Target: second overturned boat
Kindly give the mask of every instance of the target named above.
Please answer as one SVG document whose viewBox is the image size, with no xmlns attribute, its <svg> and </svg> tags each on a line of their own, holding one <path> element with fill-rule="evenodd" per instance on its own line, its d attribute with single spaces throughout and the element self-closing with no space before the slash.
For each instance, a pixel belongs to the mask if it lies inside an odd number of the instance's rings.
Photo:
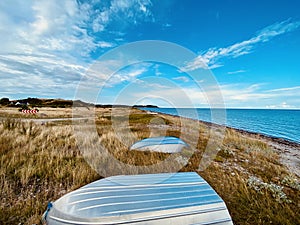
<svg viewBox="0 0 300 225">
<path fill-rule="evenodd" d="M 131 150 L 139 150 L 144 151 L 148 150 L 157 152 L 172 153 L 176 153 L 181 151 L 183 147 L 188 147 L 188 144 L 187 144 L 182 140 L 176 137 L 166 136 L 163 136 L 159 137 L 155 137 L 147 138 L 137 142 L 130 147 Z"/>
</svg>

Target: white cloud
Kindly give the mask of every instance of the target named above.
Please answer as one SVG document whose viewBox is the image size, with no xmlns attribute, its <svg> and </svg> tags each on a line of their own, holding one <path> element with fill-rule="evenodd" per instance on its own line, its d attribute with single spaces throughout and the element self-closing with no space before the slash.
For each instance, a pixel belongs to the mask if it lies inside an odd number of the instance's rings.
<svg viewBox="0 0 300 225">
<path fill-rule="evenodd" d="M 294 87 L 282 88 L 269 90 L 268 92 L 283 92 L 290 91 L 288 92 L 293 91 L 300 91 L 300 86 L 296 86 Z"/>
<path fill-rule="evenodd" d="M 145 0 L 141 1 L 137 0 L 111 0 L 110 4 L 106 4 L 99 1 L 92 7 L 88 10 L 92 11 L 96 10 L 97 14 L 93 15 L 91 18 L 92 27 L 94 32 L 101 32 L 106 30 L 107 26 L 112 23 L 116 23 L 119 29 L 123 29 L 132 24 L 137 24 L 141 20 L 148 20 L 146 19 L 153 20 L 152 14 L 150 8 L 152 4 L 150 0 Z"/>
<path fill-rule="evenodd" d="M 121 82 L 126 81 L 130 81 L 137 79 L 135 78 L 141 75 L 148 70 L 146 69 L 148 68 L 142 68 L 134 69 L 136 68 L 128 70 L 127 70 L 120 72 L 116 73 L 118 74 L 113 75 L 115 82 L 119 83 L 121 80 Z"/>
<path fill-rule="evenodd" d="M 105 68 L 109 70 L 105 72 L 106 76 L 106 80 L 103 80 L 103 85 L 107 87 L 111 87 L 117 84 L 124 82 L 135 82 L 138 78 L 140 76 L 146 72 L 148 71 L 152 64 L 148 63 L 142 63 L 136 64 L 123 68 L 119 71 L 115 71 L 115 69 L 118 69 L 122 63 L 121 61 L 117 61 L 119 62 L 115 62 L 115 64 L 109 67 L 107 66 L 107 62 L 103 62 L 104 66 L 103 67 L 101 66 L 102 70 L 103 69 Z"/>
<path fill-rule="evenodd" d="M 143 77 L 139 79 L 135 79 L 126 89 L 126 94 L 122 93 L 115 93 L 119 96 L 117 104 L 130 104 L 143 99 L 152 99 L 154 104 L 156 104 L 162 107 L 210 107 L 214 108 L 223 107 L 223 99 L 226 108 L 231 108 L 300 108 L 300 87 L 281 88 L 274 91 L 266 88 L 267 84 L 246 84 L 240 83 L 232 84 L 212 85 L 204 82 L 199 86 L 196 84 L 192 84 L 184 87 L 173 82 L 172 80 L 164 78 L 147 77 Z M 298 90 L 296 91 L 291 92 L 291 90 Z"/>
<path fill-rule="evenodd" d="M 264 107 L 270 108 L 273 104 L 274 108 L 294 108 L 296 107 L 300 108 L 300 101 L 298 100 L 300 97 L 300 88 L 298 87 L 283 88 L 277 89 L 267 89 L 263 88 L 266 84 L 255 84 L 251 85 L 239 84 L 233 85 L 221 85 L 220 87 L 227 106 L 230 107 L 244 107 L 248 108 L 255 107 L 266 108 Z M 278 100 L 286 104 L 280 104 L 274 105 L 274 102 L 278 102 Z"/>
<path fill-rule="evenodd" d="M 283 102 L 277 105 L 267 105 L 266 108 L 273 109 L 290 109 L 297 108 L 293 105 L 290 105 L 285 102 Z"/>
<path fill-rule="evenodd" d="M 99 44 L 96 46 L 99 46 L 101 48 L 110 48 L 115 46 L 116 45 L 110 42 L 101 41 L 97 43 Z"/>
<path fill-rule="evenodd" d="M 146 89 L 147 91 L 147 93 L 150 89 L 153 90 L 163 90 L 167 92 L 169 89 L 170 91 L 170 86 L 163 84 L 160 82 L 155 82 L 155 80 L 154 80 L 151 82 L 148 81 L 150 80 L 146 80 L 146 81 L 142 79 L 135 79 L 137 80 L 133 81 L 139 85 L 139 88 L 143 88 L 146 93 Z"/>
<path fill-rule="evenodd" d="M 156 76 L 160 76 L 164 74 L 161 72 L 160 71 L 160 65 L 158 64 L 154 64 L 153 66 L 155 73 Z"/>
<path fill-rule="evenodd" d="M 10 93 L 11 96 L 15 96 L 19 94 L 28 94 L 29 96 L 33 94 L 39 96 L 38 92 L 42 96 L 54 96 L 58 97 L 61 96 L 63 89 L 66 93 L 69 99 L 71 94 L 67 94 L 71 90 L 75 90 L 77 83 L 85 73 L 85 67 L 80 65 L 67 62 L 62 59 L 59 60 L 55 57 L 44 55 L 11 54 L 6 56 L 0 55 L 0 63 L 1 79 L 5 82 L 0 82 L 0 87 L 1 93 Z"/>
<path fill-rule="evenodd" d="M 236 71 L 231 71 L 226 73 L 230 75 L 236 74 L 248 72 L 245 70 L 238 70 Z"/>
<path fill-rule="evenodd" d="M 5 28 L 0 36 L 7 41 L 8 45 L 1 46 L 1 53 L 25 53 L 29 54 L 43 52 L 47 52 L 60 51 L 60 53 L 78 55 L 88 55 L 88 52 L 96 48 L 96 40 L 87 33 L 86 29 L 82 29 L 81 27 L 88 12 L 80 9 L 79 5 L 76 4 L 76 1 L 70 0 L 61 1 L 57 0 L 49 1 L 42 0 L 40 1 L 30 1 L 26 2 L 28 6 L 23 8 L 22 4 L 18 5 L 19 2 L 11 2 L 2 3 L 3 7 L 0 13 L 4 19 L 8 24 L 0 24 Z M 20 13 L 18 16 L 11 12 L 15 10 Z M 9 8 L 9 4 L 14 5 L 14 8 Z M 7 29 L 12 29 L 12 32 L 7 32 Z"/>
<path fill-rule="evenodd" d="M 188 77 L 184 76 L 178 76 L 180 77 L 176 77 L 172 79 L 175 80 L 181 81 L 185 83 L 190 81 L 190 79 Z"/>
<path fill-rule="evenodd" d="M 172 27 L 172 24 L 168 23 L 166 23 L 162 25 L 163 27 L 167 28 Z"/>
<path fill-rule="evenodd" d="M 300 21 L 292 22 L 290 20 L 286 20 L 279 23 L 276 23 L 265 28 L 258 32 L 255 36 L 248 40 L 243 41 L 232 45 L 225 48 L 212 48 L 196 57 L 193 61 L 189 62 L 186 66 L 182 68 L 182 71 L 191 71 L 200 68 L 209 69 L 217 68 L 223 66 L 220 61 L 225 58 L 234 58 L 251 53 L 258 44 L 261 43 L 266 42 L 279 35 L 298 29 L 300 26 Z"/>
<path fill-rule="evenodd" d="M 114 47 L 118 42 L 123 41 L 124 34 L 123 29 L 130 25 L 135 24 L 147 19 L 151 20 L 152 16 L 150 9 L 152 3 L 147 0 L 132 0 L 128 1 L 122 0 L 102 1 L 98 0 L 85 2 L 78 0 L 46 0 L 32 1 L 13 0 L 11 1 L 0 1 L 0 94 L 11 95 L 16 95 L 19 93 L 26 93 L 30 94 L 40 92 L 40 95 L 51 94 L 55 91 L 57 96 L 63 96 L 62 90 L 69 93 L 74 92 L 79 81 L 85 74 L 89 67 L 89 62 L 92 61 L 91 54 L 96 51 L 103 51 L 108 48 Z M 90 83 L 97 82 L 101 83 L 101 77 L 96 79 L 96 75 L 100 75 L 98 70 L 93 76 L 89 77 Z M 111 25 L 108 37 L 106 28 Z M 116 40 L 115 44 L 112 40 Z"/>
</svg>

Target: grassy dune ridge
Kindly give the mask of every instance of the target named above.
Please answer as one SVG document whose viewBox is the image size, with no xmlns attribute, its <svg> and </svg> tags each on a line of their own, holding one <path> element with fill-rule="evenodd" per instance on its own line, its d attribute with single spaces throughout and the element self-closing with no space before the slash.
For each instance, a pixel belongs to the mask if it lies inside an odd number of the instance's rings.
<svg viewBox="0 0 300 225">
<path fill-rule="evenodd" d="M 103 109 L 97 108 L 96 113 L 96 126 L 100 143 L 117 159 L 126 164 L 141 166 L 154 165 L 167 159 L 173 159 L 172 168 L 162 167 L 164 171 L 171 171 L 175 168 L 181 168 L 180 171 L 196 171 L 211 184 L 226 203 L 235 224 L 300 224 L 299 214 L 300 200 L 300 188 L 299 177 L 289 171 L 286 166 L 280 163 L 280 155 L 267 142 L 251 137 L 227 127 L 222 145 L 216 146 L 218 153 L 214 160 L 207 169 L 203 171 L 199 170 L 199 164 L 209 139 L 219 134 L 217 129 L 210 130 L 207 124 L 185 119 L 186 129 L 181 129 L 182 122 L 180 118 L 166 115 L 152 114 L 132 109 L 129 118 L 130 131 L 135 135 L 136 139 L 141 139 L 154 135 L 167 135 L 181 137 L 188 143 L 195 134 L 198 140 L 195 151 L 184 150 L 181 154 L 173 155 L 161 153 L 129 151 L 127 146 L 117 137 L 112 126 L 112 122 L 109 108 Z M 0 195 L 1 199 L 0 212 L 0 224 L 30 224 L 39 223 L 42 214 L 46 208 L 47 202 L 55 200 L 67 193 L 93 181 L 102 178 L 87 163 L 79 149 L 71 121 L 48 122 L 44 124 L 20 119 L 23 115 L 12 110 L 14 119 L 10 117 L 10 111 L 6 109 L 1 109 L 0 117 L 4 118 L 0 124 L 0 158 L 1 162 L 0 175 Z M 120 109 L 117 118 L 113 118 L 113 122 L 117 121 L 120 126 L 126 127 L 126 115 L 122 115 L 122 109 Z M 59 118 L 71 116 L 71 109 L 55 109 Z M 96 162 L 109 170 L 111 165 L 100 158 Z M 45 110 L 44 118 L 55 117 L 55 111 L 47 114 Z M 128 138 L 125 133 L 123 138 Z M 134 139 L 128 141 L 134 143 Z"/>
</svg>

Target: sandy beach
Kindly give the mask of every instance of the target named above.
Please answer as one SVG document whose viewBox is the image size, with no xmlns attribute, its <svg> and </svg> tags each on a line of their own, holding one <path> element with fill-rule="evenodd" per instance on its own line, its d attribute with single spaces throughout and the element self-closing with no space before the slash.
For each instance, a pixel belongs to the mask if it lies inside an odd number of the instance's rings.
<svg viewBox="0 0 300 225">
<path fill-rule="evenodd" d="M 269 145 L 280 155 L 280 162 L 289 168 L 290 171 L 300 177 L 300 144 L 295 142 L 290 141 L 285 139 L 268 136 L 264 134 L 252 132 L 235 128 L 229 127 L 224 127 L 224 126 L 200 120 L 188 119 L 197 122 L 199 122 L 207 126 L 207 129 L 210 129 L 210 127 L 217 128 L 223 128 L 221 129 L 228 128 L 234 130 L 242 135 L 246 138 L 250 138 L 254 140 L 258 140 L 268 144 Z M 158 114 L 166 116 L 170 116 L 176 118 L 180 118 L 179 116 L 160 113 L 155 112 L 154 114 Z M 149 113 L 154 113 L 152 112 L 146 112 Z"/>
</svg>

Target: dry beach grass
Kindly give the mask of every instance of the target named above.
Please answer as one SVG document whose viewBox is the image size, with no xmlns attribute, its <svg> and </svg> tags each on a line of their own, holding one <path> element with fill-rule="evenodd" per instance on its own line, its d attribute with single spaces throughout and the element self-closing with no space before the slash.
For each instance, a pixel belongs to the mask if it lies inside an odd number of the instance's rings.
<svg viewBox="0 0 300 225">
<path fill-rule="evenodd" d="M 96 127 L 98 134 L 98 140 L 117 159 L 127 165 L 147 166 L 156 164 L 170 158 L 175 163 L 163 165 L 159 169 L 167 172 L 178 168 L 182 171 L 196 171 L 210 183 L 227 204 L 230 213 L 235 224 L 300 224 L 299 208 L 300 204 L 300 188 L 299 177 L 283 164 L 279 152 L 280 145 L 270 144 L 270 140 L 243 133 L 227 127 L 223 141 L 220 145 L 216 146 L 218 152 L 212 163 L 204 171 L 198 168 L 209 139 L 218 138 L 218 128 L 210 129 L 208 124 L 189 120 L 185 121 L 186 127 L 181 129 L 182 122 L 180 118 L 166 115 L 152 114 L 134 109 L 130 110 L 129 127 L 135 138 L 124 135 L 128 143 L 132 143 L 136 140 L 156 135 L 168 135 L 182 137 L 188 144 L 196 134 L 197 139 L 195 152 L 184 151 L 180 156 L 184 161 L 176 161 L 174 156 L 164 153 L 129 151 L 115 131 L 113 126 L 116 122 L 120 130 L 125 129 L 128 125 L 122 109 L 118 110 L 112 122 L 110 114 L 111 109 L 98 109 L 95 114 Z M 71 121 L 52 121 L 44 124 L 21 120 L 22 115 L 14 109 L 1 108 L 0 117 L 4 118 L 0 125 L 0 158 L 1 162 L 0 175 L 0 224 L 37 224 L 49 201 L 53 201 L 68 192 L 102 177 L 88 165 L 80 151 Z M 71 115 L 71 109 L 52 109 L 51 113 L 43 112 L 46 117 L 62 117 L 66 115 Z M 113 166 L 99 156 L 94 163 L 113 171 Z"/>
</svg>

